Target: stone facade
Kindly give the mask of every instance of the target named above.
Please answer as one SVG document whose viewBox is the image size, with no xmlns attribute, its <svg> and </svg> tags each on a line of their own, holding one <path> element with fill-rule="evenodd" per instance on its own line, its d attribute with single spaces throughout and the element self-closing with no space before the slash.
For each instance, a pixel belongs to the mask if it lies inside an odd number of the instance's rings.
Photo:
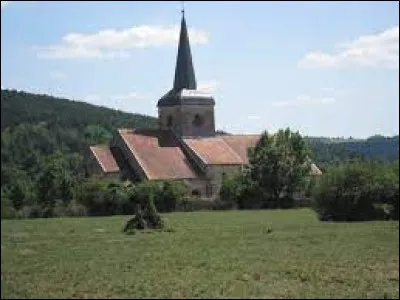
<svg viewBox="0 0 400 300">
<path fill-rule="evenodd" d="M 175 105 L 177 106 L 165 107 L 159 107 L 159 125 L 160 129 L 170 129 L 180 136 L 211 136 L 215 135 L 214 105 Z"/>
</svg>

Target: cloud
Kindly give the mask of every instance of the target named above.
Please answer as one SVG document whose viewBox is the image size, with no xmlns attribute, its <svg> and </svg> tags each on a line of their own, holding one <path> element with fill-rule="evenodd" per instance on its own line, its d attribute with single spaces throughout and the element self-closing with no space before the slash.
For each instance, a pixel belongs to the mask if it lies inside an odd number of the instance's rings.
<svg viewBox="0 0 400 300">
<path fill-rule="evenodd" d="M 2 9 L 9 5 L 12 1 L 1 1 L 1 9 Z"/>
<path fill-rule="evenodd" d="M 318 51 L 311 52 L 307 54 L 299 61 L 298 66 L 304 68 L 340 68 L 359 67 L 380 68 L 399 69 L 399 27 L 398 25 L 376 34 L 361 36 L 353 41 L 336 45 L 336 47 L 339 51 L 334 54 L 325 53 Z"/>
<path fill-rule="evenodd" d="M 252 116 L 248 116 L 247 119 L 250 120 L 259 120 L 262 118 L 259 116 L 254 115 Z"/>
<path fill-rule="evenodd" d="M 277 107 L 297 107 L 301 106 L 320 105 L 325 105 L 332 104 L 336 102 L 336 98 L 330 97 L 315 98 L 305 95 L 301 95 L 303 96 L 298 96 L 295 100 L 287 101 L 282 101 L 274 102 L 273 101 L 272 106 Z"/>
<path fill-rule="evenodd" d="M 175 46 L 179 38 L 179 26 L 156 26 L 142 25 L 118 30 L 114 29 L 103 30 L 96 33 L 70 33 L 62 37 L 60 43 L 43 46 L 34 46 L 33 48 L 37 53 L 38 58 L 45 59 L 102 59 L 125 58 L 129 56 L 129 50 L 137 48 L 143 48 L 167 46 Z M 189 37 L 192 44 L 204 44 L 208 43 L 208 33 L 201 30 L 189 29 Z"/>
<path fill-rule="evenodd" d="M 216 80 L 211 80 L 209 81 L 200 82 L 197 87 L 197 90 L 208 93 L 212 94 L 216 92 L 219 88 L 221 83 Z"/>
<path fill-rule="evenodd" d="M 59 71 L 54 71 L 50 73 L 50 76 L 55 79 L 66 79 L 67 77 L 68 76 L 64 73 Z"/>
</svg>

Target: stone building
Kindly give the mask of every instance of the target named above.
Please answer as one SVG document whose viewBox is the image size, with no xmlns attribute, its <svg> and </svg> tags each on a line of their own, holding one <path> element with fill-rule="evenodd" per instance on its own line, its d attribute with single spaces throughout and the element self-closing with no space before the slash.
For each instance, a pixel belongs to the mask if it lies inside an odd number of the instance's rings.
<svg viewBox="0 0 400 300">
<path fill-rule="evenodd" d="M 218 194 L 224 174 L 239 170 L 248 163 L 247 150 L 256 144 L 261 135 L 216 135 L 214 109 L 215 101 L 213 96 L 197 90 L 196 81 L 185 18 L 183 14 L 182 19 L 173 88 L 158 100 L 158 129 L 118 129 L 109 145 L 90 146 L 86 160 L 87 171 L 89 175 L 94 175 L 133 180 L 179 180 L 185 182 L 194 194 L 207 198 L 213 198 Z M 322 172 L 313 164 L 311 173 L 316 175 Z"/>
</svg>

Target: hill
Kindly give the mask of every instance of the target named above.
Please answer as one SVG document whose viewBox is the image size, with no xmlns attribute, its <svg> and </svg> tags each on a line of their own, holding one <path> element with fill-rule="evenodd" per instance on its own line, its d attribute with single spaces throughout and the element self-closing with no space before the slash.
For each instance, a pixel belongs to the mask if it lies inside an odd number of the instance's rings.
<svg viewBox="0 0 400 300">
<path fill-rule="evenodd" d="M 127 113 L 78 101 L 73 101 L 66 99 L 58 98 L 46 95 L 41 95 L 12 90 L 1 90 L 1 126 L 2 130 L 6 128 L 22 124 L 36 124 L 42 122 L 53 124 L 69 128 L 84 128 L 89 125 L 100 125 L 109 130 L 120 127 L 154 128 L 157 124 L 156 118 L 137 114 Z"/>
<path fill-rule="evenodd" d="M 123 127 L 148 128 L 154 128 L 158 125 L 156 118 L 137 114 L 132 114 L 93 105 L 82 102 L 58 98 L 46 95 L 39 95 L 13 90 L 1 90 L 1 186 L 2 192 L 11 188 L 16 185 L 28 188 L 34 184 L 49 160 L 59 159 L 63 161 L 67 171 L 73 172 L 74 176 L 84 176 L 84 169 L 82 164 L 84 151 L 90 144 L 107 142 L 112 136 L 114 130 Z"/>
</svg>

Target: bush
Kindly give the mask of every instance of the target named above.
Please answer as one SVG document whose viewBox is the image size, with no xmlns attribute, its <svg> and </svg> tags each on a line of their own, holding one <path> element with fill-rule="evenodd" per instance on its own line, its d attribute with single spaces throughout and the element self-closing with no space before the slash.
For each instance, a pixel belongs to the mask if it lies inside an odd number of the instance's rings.
<svg viewBox="0 0 400 300">
<path fill-rule="evenodd" d="M 119 214 L 131 214 L 133 210 L 132 206 L 129 205 L 128 188 L 124 182 L 113 182 L 96 178 L 90 178 L 82 183 L 77 192 L 77 202 L 80 203 L 87 208 L 87 214 L 95 216 L 103 216 Z"/>
<path fill-rule="evenodd" d="M 158 213 L 156 208 L 154 204 L 154 193 L 152 193 L 154 185 L 144 183 L 138 185 L 135 190 L 135 194 L 131 194 L 131 200 L 135 206 L 135 216 L 128 221 L 123 231 L 126 233 L 131 233 L 136 230 L 149 229 L 161 229 L 164 227 L 164 223 Z"/>
<path fill-rule="evenodd" d="M 11 219 L 16 217 L 16 215 L 17 211 L 14 208 L 12 202 L 8 199 L 6 197 L 2 192 L 1 199 L 1 219 Z"/>
<path fill-rule="evenodd" d="M 85 206 L 77 202 L 75 201 L 77 200 L 72 200 L 68 205 L 66 209 L 66 214 L 67 216 L 76 217 L 87 216 L 87 210 Z"/>
<path fill-rule="evenodd" d="M 394 177 L 387 166 L 370 163 L 350 163 L 344 165 L 328 168 L 327 172 L 318 180 L 313 192 L 314 208 L 317 213 L 320 220 L 327 221 L 361 221 L 377 219 L 386 219 L 387 217 L 377 204 L 383 203 L 393 205 L 392 216 L 394 218 L 396 208 L 395 203 L 398 202 L 398 175 Z"/>
<path fill-rule="evenodd" d="M 32 204 L 34 205 L 27 206 L 23 206 L 22 209 L 17 212 L 17 218 L 39 218 L 43 217 L 43 209 L 37 204 Z"/>
<path fill-rule="evenodd" d="M 194 198 L 192 199 L 190 198 L 186 197 L 177 205 L 176 210 L 179 211 L 185 212 L 196 211 L 207 210 L 211 210 L 215 207 L 215 203 L 216 202 L 205 199 L 198 199 Z"/>
<path fill-rule="evenodd" d="M 229 209 L 236 208 L 241 197 L 243 189 L 242 174 L 238 173 L 232 173 L 223 177 L 222 183 L 219 194 L 219 200 L 217 200 L 216 207 L 219 207 Z"/>
<path fill-rule="evenodd" d="M 52 210 L 52 216 L 55 217 L 63 217 L 67 215 L 67 210 L 65 205 L 63 201 L 59 200 L 57 200 L 54 205 L 53 209 Z"/>
<path fill-rule="evenodd" d="M 178 206 L 188 195 L 188 190 L 186 186 L 181 182 L 170 181 L 166 181 L 162 183 L 162 188 L 161 186 L 156 190 L 154 199 L 154 203 L 156 207 L 159 212 L 171 212 L 176 210 Z"/>
</svg>

